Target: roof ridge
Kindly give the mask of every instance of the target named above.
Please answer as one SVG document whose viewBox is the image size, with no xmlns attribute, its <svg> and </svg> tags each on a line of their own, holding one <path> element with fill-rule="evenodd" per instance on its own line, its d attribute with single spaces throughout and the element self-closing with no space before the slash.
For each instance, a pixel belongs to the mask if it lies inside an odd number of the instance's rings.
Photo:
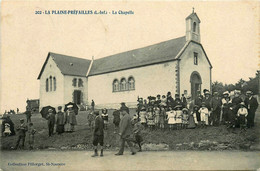
<svg viewBox="0 0 260 171">
<path fill-rule="evenodd" d="M 94 59 L 94 61 L 102 60 L 102 59 L 113 56 L 119 55 L 124 53 L 131 52 L 137 50 L 144 49 L 142 48 L 147 48 L 151 46 L 154 46 L 167 42 L 178 39 L 184 38 L 187 36 L 182 36 L 180 37 L 179 37 L 172 39 L 167 40 L 157 43 L 150 45 L 149 45 L 142 47 L 129 50 L 117 53 L 110 55 L 105 56 L 97 59 Z"/>
<path fill-rule="evenodd" d="M 67 57 L 79 59 L 84 60 L 91 61 L 91 60 L 84 58 L 72 56 L 62 54 L 58 53 L 50 52 L 48 53 L 56 55 L 61 55 L 65 57 Z"/>
</svg>

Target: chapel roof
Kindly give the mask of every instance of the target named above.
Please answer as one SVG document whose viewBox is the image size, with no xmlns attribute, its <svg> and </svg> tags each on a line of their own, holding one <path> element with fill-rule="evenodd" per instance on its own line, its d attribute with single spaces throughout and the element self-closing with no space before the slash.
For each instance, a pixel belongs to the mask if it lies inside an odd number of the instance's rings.
<svg viewBox="0 0 260 171">
<path fill-rule="evenodd" d="M 181 50 L 184 46 L 186 42 L 185 36 L 173 39 L 152 45 L 141 48 L 128 51 L 124 52 L 98 59 L 94 60 L 93 64 L 90 71 L 89 76 L 106 73 L 122 70 L 133 68 L 160 63 L 175 60 L 177 55 Z"/>
<path fill-rule="evenodd" d="M 86 76 L 87 73 L 91 62 L 91 60 L 75 57 L 65 55 L 49 52 L 49 53 L 43 66 L 38 77 L 39 80 L 41 76 L 48 61 L 49 57 L 52 57 L 57 66 L 60 70 L 62 74 L 66 75 L 81 76 Z"/>
</svg>

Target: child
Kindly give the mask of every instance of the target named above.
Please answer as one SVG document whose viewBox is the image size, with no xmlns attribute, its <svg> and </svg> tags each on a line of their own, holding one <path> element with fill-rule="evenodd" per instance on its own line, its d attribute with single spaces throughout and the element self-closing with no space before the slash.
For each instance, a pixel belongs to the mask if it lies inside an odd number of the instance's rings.
<svg viewBox="0 0 260 171">
<path fill-rule="evenodd" d="M 244 102 L 241 102 L 240 105 L 240 107 L 237 113 L 237 115 L 239 118 L 240 130 L 243 131 L 241 130 L 246 130 L 246 118 L 248 114 L 248 111 L 246 107 Z"/>
<path fill-rule="evenodd" d="M 165 121 L 164 123 L 166 114 L 165 110 L 166 106 L 165 105 L 165 109 L 162 105 L 160 108 L 159 121 L 159 125 L 160 129 L 164 129 L 164 127 Z"/>
<path fill-rule="evenodd" d="M 94 111 L 91 110 L 87 117 L 89 128 L 90 126 L 91 132 L 94 127 L 94 122 L 95 118 Z"/>
<path fill-rule="evenodd" d="M 160 109 L 157 104 L 156 104 L 154 108 L 155 120 L 154 118 L 156 128 L 159 128 L 159 121 L 160 113 Z"/>
<path fill-rule="evenodd" d="M 150 130 L 154 130 L 153 129 L 155 125 L 154 118 L 154 114 L 152 109 L 153 109 L 151 105 L 149 108 L 148 106 L 147 119 L 147 124 Z"/>
<path fill-rule="evenodd" d="M 135 140 L 135 143 L 137 143 L 139 147 L 139 152 L 140 152 L 142 151 L 141 144 L 143 140 L 142 136 L 140 135 L 141 133 L 142 127 L 141 123 L 140 123 L 137 115 L 134 115 L 132 122 L 133 124 L 133 132 Z"/>
<path fill-rule="evenodd" d="M 146 109 L 144 106 L 141 108 L 140 114 L 139 112 L 140 118 L 140 122 L 145 128 L 146 126 L 147 121 L 146 118 L 147 118 L 146 114 L 147 116 Z"/>
<path fill-rule="evenodd" d="M 170 130 L 174 129 L 174 125 L 176 124 L 176 112 L 173 110 L 172 109 L 170 106 L 168 110 L 166 113 L 169 127 Z"/>
<path fill-rule="evenodd" d="M 20 126 L 17 127 L 18 134 L 18 138 L 15 149 L 17 149 L 19 145 L 20 141 L 21 140 L 22 140 L 22 144 L 21 148 L 23 149 L 24 148 L 24 144 L 27 130 L 28 130 L 28 128 L 24 121 L 24 119 L 20 119 Z"/>
<path fill-rule="evenodd" d="M 97 145 L 100 144 L 101 148 L 101 152 L 100 156 L 102 157 L 103 156 L 103 152 L 104 136 L 104 122 L 102 118 L 103 117 L 99 115 L 99 111 L 96 111 L 94 112 L 96 116 L 95 121 L 95 126 L 93 140 L 94 150 L 94 154 L 91 156 L 94 157 L 98 156 Z"/>
<path fill-rule="evenodd" d="M 199 112 L 200 114 L 202 127 L 207 127 L 205 126 L 209 124 L 208 120 L 209 116 L 209 114 L 208 108 L 206 108 L 206 106 L 204 102 L 202 102 L 201 107 L 199 110 Z"/>
<path fill-rule="evenodd" d="M 176 118 L 177 130 L 181 129 L 182 125 L 182 116 L 183 114 L 182 109 L 182 105 L 177 105 L 176 107 L 175 105 Z"/>
<path fill-rule="evenodd" d="M 108 116 L 107 109 L 105 108 L 103 109 L 102 110 L 102 118 L 104 121 L 104 129 L 107 130 L 108 120 Z"/>
<path fill-rule="evenodd" d="M 34 135 L 36 132 L 36 131 L 33 126 L 33 125 L 32 121 L 30 124 L 29 122 L 28 136 L 29 134 L 29 149 L 32 150 L 33 149 L 34 141 Z"/>
<path fill-rule="evenodd" d="M 187 108 L 183 108 L 182 111 L 183 112 L 182 119 L 182 126 L 185 130 L 186 129 L 189 123 L 188 121 L 189 117 L 188 110 Z"/>
</svg>

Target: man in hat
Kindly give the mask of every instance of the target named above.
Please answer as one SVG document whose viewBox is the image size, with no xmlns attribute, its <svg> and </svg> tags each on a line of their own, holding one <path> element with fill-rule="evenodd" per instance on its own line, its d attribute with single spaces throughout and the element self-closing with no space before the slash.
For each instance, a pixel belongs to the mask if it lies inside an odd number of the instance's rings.
<svg viewBox="0 0 260 171">
<path fill-rule="evenodd" d="M 240 103 L 243 101 L 241 97 L 240 96 L 240 91 L 236 90 L 234 92 L 234 99 L 233 97 L 232 102 L 235 106 L 234 111 L 236 114 L 240 106 Z"/>
<path fill-rule="evenodd" d="M 120 112 L 122 115 L 122 117 L 119 126 L 119 134 L 121 139 L 121 143 L 119 152 L 114 155 L 123 155 L 125 143 L 126 141 L 128 145 L 129 146 L 132 153 L 131 154 L 133 155 L 137 153 L 134 150 L 132 142 L 130 140 L 130 136 L 132 133 L 131 121 L 131 117 L 129 115 L 127 111 L 129 109 L 125 107 L 121 107 Z"/>
<path fill-rule="evenodd" d="M 68 108 L 66 115 L 66 119 L 65 119 L 67 124 L 69 125 L 68 131 L 70 132 L 74 132 L 75 125 L 77 125 L 76 115 L 73 109 L 73 105 L 69 105 L 67 106 Z"/>
<path fill-rule="evenodd" d="M 168 110 L 170 106 L 171 107 L 174 108 L 175 106 L 175 102 L 171 94 L 171 92 L 168 92 L 167 94 L 166 101 L 167 108 Z"/>
<path fill-rule="evenodd" d="M 95 120 L 95 126 L 93 140 L 94 150 L 94 154 L 91 156 L 94 157 L 98 156 L 98 152 L 97 147 L 99 143 L 101 147 L 101 151 L 100 155 L 101 157 L 103 156 L 103 152 L 104 130 L 104 122 L 101 115 L 100 116 L 99 111 L 95 111 L 94 114 L 96 115 Z"/>
<path fill-rule="evenodd" d="M 187 108 L 187 100 L 185 96 L 183 95 L 185 94 L 182 94 L 181 101 L 183 108 Z"/>
<path fill-rule="evenodd" d="M 247 121 L 247 127 L 249 128 L 254 127 L 254 123 L 255 113 L 258 107 L 258 103 L 256 98 L 254 97 L 253 96 L 253 92 L 251 91 L 247 91 L 246 94 L 245 104 L 248 110 Z"/>
<path fill-rule="evenodd" d="M 20 119 L 20 126 L 17 127 L 18 135 L 18 139 L 16 144 L 15 149 L 17 149 L 21 140 L 22 140 L 22 144 L 21 148 L 23 149 L 24 148 L 24 144 L 27 130 L 28 130 L 28 128 L 24 121 L 24 119 Z"/>
<path fill-rule="evenodd" d="M 129 109 L 126 105 L 125 102 L 122 102 L 121 104 L 121 108 L 119 109 L 124 108 L 125 108 L 126 111 L 129 115 Z"/>
<path fill-rule="evenodd" d="M 55 115 L 52 109 L 49 109 L 48 112 L 48 114 L 46 118 L 48 121 L 49 136 L 49 137 L 53 135 L 54 133 L 55 118 Z"/>
</svg>

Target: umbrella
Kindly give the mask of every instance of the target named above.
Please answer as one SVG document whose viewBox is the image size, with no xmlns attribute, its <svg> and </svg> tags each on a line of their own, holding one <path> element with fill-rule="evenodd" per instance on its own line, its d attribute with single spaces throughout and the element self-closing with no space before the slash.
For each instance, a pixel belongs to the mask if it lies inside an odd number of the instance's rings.
<svg viewBox="0 0 260 171">
<path fill-rule="evenodd" d="M 42 108 L 40 112 L 42 116 L 42 117 L 46 119 L 46 118 L 48 114 L 48 110 L 51 109 L 52 109 L 54 114 L 56 114 L 56 111 L 54 107 L 50 106 L 46 106 Z"/>
<path fill-rule="evenodd" d="M 64 111 L 66 112 L 68 109 L 68 107 L 66 106 L 72 105 L 73 107 L 72 108 L 77 116 L 79 108 L 78 107 L 75 103 L 69 102 L 69 103 L 65 105 Z"/>
</svg>

